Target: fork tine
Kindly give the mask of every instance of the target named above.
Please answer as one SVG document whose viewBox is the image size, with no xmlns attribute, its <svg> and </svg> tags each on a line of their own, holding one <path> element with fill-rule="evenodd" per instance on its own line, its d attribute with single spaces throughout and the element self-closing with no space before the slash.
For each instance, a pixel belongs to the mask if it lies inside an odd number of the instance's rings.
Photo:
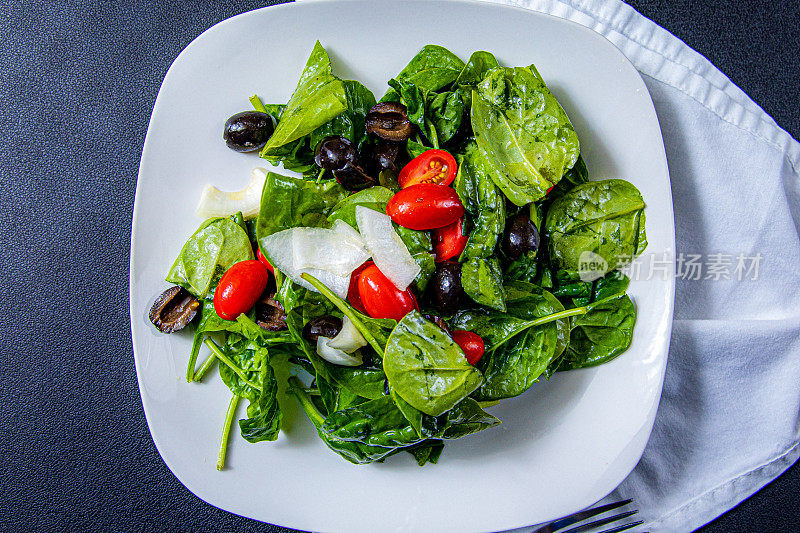
<svg viewBox="0 0 800 533">
<path fill-rule="evenodd" d="M 631 529 L 644 523 L 645 522 L 640 520 L 632 523 L 602 531 L 601 533 L 619 533 Z"/>
<path fill-rule="evenodd" d="M 531 533 L 552 533 L 576 523 L 603 513 L 627 505 L 633 501 L 629 499 L 608 504 L 578 512 L 561 519 L 552 522 L 536 530 Z"/>
<path fill-rule="evenodd" d="M 564 533 L 584 533 L 601 526 L 624 519 L 638 513 L 638 510 L 631 511 L 622 513 L 609 517 L 597 520 L 575 527 L 563 532 Z"/>
</svg>

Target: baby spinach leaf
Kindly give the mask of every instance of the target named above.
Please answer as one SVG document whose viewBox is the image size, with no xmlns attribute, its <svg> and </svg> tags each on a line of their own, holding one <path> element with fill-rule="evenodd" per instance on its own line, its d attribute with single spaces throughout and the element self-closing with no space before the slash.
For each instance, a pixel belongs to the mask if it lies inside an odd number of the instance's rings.
<svg viewBox="0 0 800 533">
<path fill-rule="evenodd" d="M 644 204 L 642 197 L 636 187 L 624 180 L 613 179 L 585 183 L 574 188 L 553 203 L 548 211 L 545 223 L 545 234 L 549 241 L 548 249 L 551 262 L 554 268 L 576 274 L 581 268 L 582 255 L 590 252 L 602 258 L 607 264 L 605 271 L 596 271 L 601 276 L 617 268 L 643 251 L 646 246 Z"/>
<path fill-rule="evenodd" d="M 480 372 L 468 363 L 460 347 L 440 328 L 424 319 L 418 311 L 411 311 L 399 322 L 392 332 L 387 343 L 383 362 L 384 370 L 391 386 L 404 400 L 417 409 L 432 416 L 437 416 L 447 411 L 481 385 L 482 379 Z"/>
<path fill-rule="evenodd" d="M 346 89 L 342 81 L 332 75 L 330 60 L 326 51 L 317 40 L 295 90 L 290 98 L 272 135 L 262 150 L 262 156 L 275 155 L 276 149 L 301 138 L 309 134 L 347 109 Z"/>
<path fill-rule="evenodd" d="M 412 159 L 420 155 L 426 151 L 430 149 L 430 148 L 420 143 L 410 140 L 406 143 L 406 149 L 409 156 Z"/>
<path fill-rule="evenodd" d="M 619 294 L 608 299 L 603 300 L 591 305 L 587 313 L 574 319 L 574 326 L 571 333 L 569 346 L 558 370 L 568 370 L 593 366 L 609 361 L 625 351 L 630 345 L 636 317 L 636 310 L 630 298 L 625 294 Z"/>
<path fill-rule="evenodd" d="M 363 206 L 384 213 L 387 204 L 393 195 L 392 191 L 385 187 L 379 186 L 374 186 L 354 193 L 344 198 L 333 207 L 328 217 L 328 222 L 331 223 L 338 219 L 346 222 L 354 228 L 358 228 L 355 218 L 355 210 L 358 205 Z"/>
<path fill-rule="evenodd" d="M 484 411 L 474 399 L 470 398 L 465 398 L 447 413 L 447 421 L 443 432 L 440 438 L 447 439 L 456 439 L 471 434 L 499 425 L 501 422 L 498 418 Z"/>
<path fill-rule="evenodd" d="M 252 247 L 246 232 L 237 224 L 228 218 L 211 218 L 202 223 L 200 227 L 185 243 L 166 277 L 166 281 L 180 285 L 199 298 L 204 298 L 211 288 L 228 268 L 239 261 L 254 259 Z"/>
<path fill-rule="evenodd" d="M 328 369 L 329 374 L 341 387 L 345 388 L 362 397 L 372 400 L 380 397 L 384 395 L 386 379 L 385 375 L 382 369 L 374 368 L 369 368 L 361 366 L 357 367 L 351 367 L 329 364 Z"/>
<path fill-rule="evenodd" d="M 485 51 L 477 51 L 472 53 L 466 64 L 455 81 L 456 84 L 463 87 L 474 87 L 480 83 L 492 69 L 499 68 L 500 64 L 494 55 Z"/>
<path fill-rule="evenodd" d="M 381 397 L 350 408 L 330 413 L 320 428 L 330 437 L 340 440 L 349 441 L 355 441 L 372 446 L 393 447 L 403 447 L 418 443 L 423 440 L 409 424 L 390 396 Z"/>
<path fill-rule="evenodd" d="M 351 80 L 343 81 L 346 99 L 346 110 L 311 133 L 310 144 L 311 148 L 315 149 L 319 142 L 327 136 L 334 135 L 345 137 L 354 142 L 359 147 L 367 136 L 364 124 L 366 115 L 376 102 L 373 93 L 360 82 Z"/>
<path fill-rule="evenodd" d="M 243 438 L 250 442 L 273 441 L 277 439 L 281 424 L 282 412 L 277 399 L 277 383 L 271 366 L 268 362 L 264 361 L 261 368 L 260 379 L 262 390 L 257 398 L 251 402 L 247 409 L 247 418 L 238 421 Z"/>
<path fill-rule="evenodd" d="M 393 226 L 396 232 L 408 249 L 412 257 L 420 268 L 420 272 L 415 280 L 417 287 L 420 291 L 424 291 L 429 281 L 435 270 L 435 263 L 430 232 L 413 230 L 393 223 Z"/>
<path fill-rule="evenodd" d="M 465 66 L 463 61 L 444 47 L 429 44 L 423 47 L 422 49 L 396 77 L 397 80 L 405 81 L 427 91 L 437 91 L 453 82 L 459 75 Z"/>
<path fill-rule="evenodd" d="M 318 183 L 269 172 L 266 178 L 262 194 L 259 216 L 256 225 L 256 234 L 259 239 L 285 229 L 301 226 L 319 227 L 328 225 L 326 218 L 333 207 L 347 196 L 347 192 L 334 180 Z"/>
<path fill-rule="evenodd" d="M 487 258 L 493 255 L 498 240 L 504 228 L 506 214 L 505 209 L 505 199 L 490 177 L 491 168 L 473 141 L 466 146 L 464 154 L 461 158 L 455 184 L 455 188 L 471 219 L 471 229 L 469 233 L 469 239 L 460 259 L 464 260 L 481 257 Z"/>
<path fill-rule="evenodd" d="M 500 68 L 490 71 L 472 94 L 472 126 L 478 145 L 494 167 L 501 172 L 491 174 L 498 186 L 514 204 L 522 205 L 541 199 L 548 189 L 560 180 L 564 173 L 574 165 L 579 153 L 578 138 L 566 114 L 533 67 Z"/>
<path fill-rule="evenodd" d="M 505 292 L 503 286 L 502 272 L 497 258 L 488 258 L 476 257 L 462 264 L 461 281 L 464 292 L 476 302 L 500 311 L 505 311 Z"/>
<path fill-rule="evenodd" d="M 433 439 L 429 439 L 416 445 L 406 448 L 406 449 L 415 459 L 420 467 L 428 463 L 436 464 L 443 451 L 445 443 L 439 440 Z"/>
<path fill-rule="evenodd" d="M 460 88 L 453 91 L 435 94 L 429 101 L 427 105 L 427 116 L 436 131 L 438 143 L 443 144 L 451 140 L 455 135 L 461 125 L 465 110 L 464 93 Z"/>
</svg>

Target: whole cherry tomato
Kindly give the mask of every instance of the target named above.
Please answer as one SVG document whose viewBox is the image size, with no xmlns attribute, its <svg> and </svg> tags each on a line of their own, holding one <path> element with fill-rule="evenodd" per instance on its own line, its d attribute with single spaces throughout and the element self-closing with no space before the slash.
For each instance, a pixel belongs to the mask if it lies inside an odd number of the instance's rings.
<svg viewBox="0 0 800 533">
<path fill-rule="evenodd" d="M 273 274 L 274 274 L 274 268 L 271 264 L 262 253 L 259 248 L 258 250 L 257 248 L 257 259 L 264 264 L 269 271 Z"/>
<path fill-rule="evenodd" d="M 432 149 L 424 152 L 408 163 L 401 171 L 398 179 L 400 187 L 403 188 L 416 184 L 425 183 L 446 186 L 451 184 L 455 178 L 457 173 L 457 165 L 453 156 L 444 150 Z"/>
<path fill-rule="evenodd" d="M 455 222 L 442 228 L 433 229 L 433 244 L 436 262 L 441 262 L 460 255 L 466 247 L 469 237 L 463 234 L 463 217 Z"/>
<path fill-rule="evenodd" d="M 361 300 L 358 287 L 358 280 L 361 273 L 367 268 L 375 264 L 373 261 L 369 260 L 354 270 L 351 274 L 350 282 L 348 290 L 347 299 L 354 308 L 363 313 L 368 314 Z"/>
<path fill-rule="evenodd" d="M 220 317 L 226 320 L 234 320 L 241 314 L 249 311 L 260 297 L 265 289 L 269 279 L 269 272 L 264 264 L 257 260 L 248 260 L 236 263 L 229 268 L 223 275 L 216 288 L 213 300 L 215 310 Z"/>
<path fill-rule="evenodd" d="M 482 338 L 475 333 L 463 330 L 454 330 L 451 335 L 453 339 L 461 348 L 465 354 L 467 360 L 471 365 L 475 365 L 481 358 L 485 351 L 485 344 Z"/>
<path fill-rule="evenodd" d="M 453 188 L 430 184 L 416 184 L 403 189 L 396 193 L 388 202 L 386 212 L 395 223 L 407 228 L 417 230 L 427 230 L 439 228 L 450 225 L 463 216 L 464 208 L 458 195 Z"/>
<path fill-rule="evenodd" d="M 400 291 L 374 264 L 361 271 L 358 280 L 358 290 L 361 301 L 367 313 L 374 318 L 387 318 L 399 320 L 412 310 L 417 308 L 417 302 L 411 290 Z"/>
</svg>

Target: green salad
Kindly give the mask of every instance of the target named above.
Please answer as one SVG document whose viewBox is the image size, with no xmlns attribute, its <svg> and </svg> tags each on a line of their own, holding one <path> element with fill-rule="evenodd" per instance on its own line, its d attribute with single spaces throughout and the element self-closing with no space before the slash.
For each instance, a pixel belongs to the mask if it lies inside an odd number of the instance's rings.
<svg viewBox="0 0 800 533">
<path fill-rule="evenodd" d="M 165 278 L 171 285 L 153 304 L 149 319 L 163 333 L 194 330 L 187 372 L 189 383 L 211 378 L 214 367 L 232 395 L 225 419 L 218 466 L 221 470 L 234 420 L 243 438 L 252 443 L 278 439 L 286 402 L 298 402 L 325 445 L 348 461 L 359 464 L 381 461 L 400 452 L 409 452 L 420 466 L 438 461 L 447 442 L 501 424 L 487 409 L 499 401 L 518 396 L 555 373 L 594 366 L 617 357 L 630 346 L 637 309 L 626 292 L 629 280 L 619 270 L 646 248 L 644 202 L 637 188 L 622 179 L 590 181 L 578 138 L 568 116 L 534 66 L 505 67 L 490 52 L 475 51 L 466 62 L 442 46 L 426 45 L 389 83 L 380 101 L 361 82 L 335 77 L 326 50 L 317 42 L 286 105 L 264 103 L 257 95 L 250 98 L 253 109 L 232 115 L 224 125 L 223 139 L 231 150 L 257 153 L 292 176 L 256 168 L 248 188 L 231 194 L 207 185 L 197 211 L 205 220 L 187 240 Z M 239 401 L 247 399 L 246 415 L 237 414 Z"/>
</svg>

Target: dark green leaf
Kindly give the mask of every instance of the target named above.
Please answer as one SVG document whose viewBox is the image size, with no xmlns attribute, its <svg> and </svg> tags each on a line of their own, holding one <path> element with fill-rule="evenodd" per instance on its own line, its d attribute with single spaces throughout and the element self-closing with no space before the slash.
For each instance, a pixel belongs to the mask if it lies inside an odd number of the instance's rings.
<svg viewBox="0 0 800 533">
<path fill-rule="evenodd" d="M 380 186 L 374 186 L 352 194 L 344 198 L 333 207 L 328 217 L 328 222 L 331 223 L 338 219 L 346 222 L 354 228 L 358 228 L 355 218 L 355 209 L 359 205 L 384 213 L 387 204 L 393 195 L 392 191 L 387 188 Z"/>
<path fill-rule="evenodd" d="M 238 421 L 243 438 L 250 442 L 273 441 L 277 439 L 281 424 L 282 414 L 277 398 L 277 383 L 272 368 L 268 362 L 263 361 L 260 375 L 260 382 L 262 386 L 262 390 L 257 399 L 251 402 L 247 410 L 248 418 Z"/>
<path fill-rule="evenodd" d="M 636 310 L 628 295 L 619 295 L 608 300 L 603 300 L 592 306 L 585 315 L 573 319 L 573 329 L 571 333 L 569 346 L 560 365 L 558 370 L 568 370 L 593 366 L 609 361 L 626 350 L 630 345 L 636 317 Z"/>
<path fill-rule="evenodd" d="M 545 223 L 545 233 L 549 241 L 549 254 L 552 265 L 556 269 L 579 274 L 584 281 L 592 281 L 592 276 L 596 279 L 624 264 L 642 251 L 646 245 L 644 230 L 644 202 L 637 188 L 625 180 L 614 179 L 586 183 L 575 187 L 553 203 L 548 211 Z M 585 266 L 590 260 L 594 265 L 589 269 Z"/>
<path fill-rule="evenodd" d="M 487 306 L 502 312 L 506 310 L 502 272 L 497 258 L 488 258 L 476 257 L 465 262 L 462 267 L 461 276 L 461 281 L 464 292 L 477 303 Z"/>
<path fill-rule="evenodd" d="M 447 411 L 477 388 L 483 382 L 480 372 L 467 362 L 462 350 L 442 329 L 424 319 L 418 311 L 412 311 L 401 320 L 392 332 L 387 343 L 383 362 L 384 370 L 391 386 L 403 399 L 417 409 L 432 416 L 437 416 Z"/>
<path fill-rule="evenodd" d="M 401 81 L 405 81 L 427 91 L 437 91 L 451 83 L 457 78 L 465 66 L 462 60 L 445 48 L 435 45 L 426 45 L 395 78 Z"/>
</svg>

